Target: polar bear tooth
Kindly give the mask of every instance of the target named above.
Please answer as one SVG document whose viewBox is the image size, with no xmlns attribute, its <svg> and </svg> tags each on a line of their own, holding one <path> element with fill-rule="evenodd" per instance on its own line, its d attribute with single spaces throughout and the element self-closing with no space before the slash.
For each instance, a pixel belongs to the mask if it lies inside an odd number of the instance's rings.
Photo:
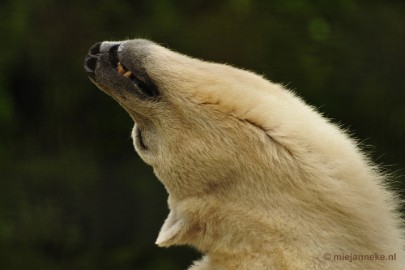
<svg viewBox="0 0 405 270">
<path fill-rule="evenodd" d="M 125 74 L 126 71 L 120 62 L 118 62 L 117 67 L 117 72 L 122 75 Z"/>
<path fill-rule="evenodd" d="M 122 75 L 128 78 L 131 78 L 129 77 L 133 74 L 132 73 L 133 72 L 129 71 L 126 72 Z"/>
<path fill-rule="evenodd" d="M 117 72 L 122 75 L 123 73 L 124 75 L 125 71 L 120 65 L 117 69 Z"/>
</svg>

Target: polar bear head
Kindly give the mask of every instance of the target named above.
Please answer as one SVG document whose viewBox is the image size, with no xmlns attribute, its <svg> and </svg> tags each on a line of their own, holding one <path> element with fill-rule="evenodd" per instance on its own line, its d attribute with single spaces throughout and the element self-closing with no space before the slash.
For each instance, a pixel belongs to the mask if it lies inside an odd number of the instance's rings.
<svg viewBox="0 0 405 270">
<path fill-rule="evenodd" d="M 143 160 L 154 168 L 155 173 L 168 190 L 170 213 L 158 236 L 157 245 L 191 244 L 202 251 L 208 251 L 213 258 L 229 258 L 221 263 L 231 269 L 239 269 L 235 265 L 259 258 L 255 254 L 266 253 L 267 262 L 259 265 L 276 265 L 280 258 L 295 258 L 300 269 L 328 269 L 327 262 L 318 259 L 321 252 L 362 251 L 358 254 L 383 253 L 389 250 L 401 250 L 400 236 L 393 197 L 381 183 L 383 177 L 371 167 L 369 161 L 358 148 L 356 142 L 288 90 L 253 73 L 226 65 L 203 61 L 174 52 L 148 40 L 137 39 L 119 42 L 101 42 L 92 46 L 85 60 L 85 68 L 90 78 L 97 86 L 116 100 L 129 114 L 135 123 L 132 133 L 135 148 Z M 381 228 L 389 228 L 383 237 L 379 232 Z M 223 269 L 218 267 L 201 269 Z M 295 254 L 303 254 L 299 259 Z"/>
<path fill-rule="evenodd" d="M 268 114 L 267 110 L 271 103 L 278 102 L 277 107 L 287 106 L 284 93 L 280 86 L 269 82 L 256 74 L 226 65 L 203 61 L 174 52 L 147 40 L 137 39 L 120 42 L 104 42 L 96 44 L 90 49 L 85 65 L 91 79 L 98 87 L 111 96 L 129 113 L 135 123 L 132 134 L 136 150 L 145 162 L 153 166 L 155 172 L 171 194 L 180 197 L 206 192 L 219 187 L 227 189 L 226 183 L 234 181 L 243 173 L 257 172 L 256 167 L 268 162 L 268 158 L 281 158 L 268 156 L 268 146 L 276 155 L 280 151 L 289 151 L 276 143 L 269 134 L 277 123 L 269 123 L 269 119 L 277 116 Z"/>
</svg>

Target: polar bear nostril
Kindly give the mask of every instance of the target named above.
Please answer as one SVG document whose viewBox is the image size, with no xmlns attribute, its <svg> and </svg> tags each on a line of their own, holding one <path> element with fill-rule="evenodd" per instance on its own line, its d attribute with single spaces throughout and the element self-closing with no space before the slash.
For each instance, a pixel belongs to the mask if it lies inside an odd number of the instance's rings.
<svg viewBox="0 0 405 270">
<path fill-rule="evenodd" d="M 113 46 L 109 48 L 109 53 L 117 54 L 118 49 L 120 45 L 121 44 L 115 44 L 117 45 L 113 45 Z"/>
<path fill-rule="evenodd" d="M 94 75 L 95 70 L 98 59 L 98 57 L 97 56 L 91 55 L 90 54 L 85 58 L 84 67 L 85 71 L 90 75 Z"/>
<path fill-rule="evenodd" d="M 102 42 L 100 42 L 95 44 L 90 48 L 89 53 L 89 55 L 96 55 L 100 53 L 100 49 Z"/>
<path fill-rule="evenodd" d="M 100 52 L 101 44 L 103 43 L 99 42 L 90 47 L 88 54 L 85 59 L 84 64 L 84 68 L 88 75 L 94 79 L 94 75 L 96 67 Z"/>
<path fill-rule="evenodd" d="M 118 54 L 118 50 L 119 44 L 115 45 L 112 45 L 114 46 L 110 47 L 108 51 L 111 63 L 114 67 L 116 67 L 119 61 Z"/>
</svg>

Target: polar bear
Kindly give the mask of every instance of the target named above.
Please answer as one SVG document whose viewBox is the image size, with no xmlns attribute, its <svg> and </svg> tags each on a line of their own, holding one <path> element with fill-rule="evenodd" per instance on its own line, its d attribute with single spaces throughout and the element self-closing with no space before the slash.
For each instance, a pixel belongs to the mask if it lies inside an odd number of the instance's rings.
<svg viewBox="0 0 405 270">
<path fill-rule="evenodd" d="M 404 245 L 397 199 L 385 184 L 385 177 L 360 150 L 356 142 L 337 126 L 333 124 L 289 90 L 254 73 L 226 65 L 203 61 L 177 53 L 148 40 L 136 39 L 117 42 L 101 42 L 92 46 L 85 60 L 85 68 L 92 82 L 116 100 L 129 114 L 135 123 L 132 133 L 135 149 L 144 161 L 153 167 L 155 173 L 167 190 L 170 212 L 156 240 L 157 246 L 192 245 L 206 255 L 188 269 L 194 270 L 305 270 L 312 269 L 365 270 L 404 270 Z"/>
</svg>

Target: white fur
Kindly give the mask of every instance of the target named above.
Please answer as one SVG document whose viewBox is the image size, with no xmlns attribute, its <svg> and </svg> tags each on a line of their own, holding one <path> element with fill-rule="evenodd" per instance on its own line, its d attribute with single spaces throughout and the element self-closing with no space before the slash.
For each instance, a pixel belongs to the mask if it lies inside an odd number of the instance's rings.
<svg viewBox="0 0 405 270">
<path fill-rule="evenodd" d="M 125 43 L 122 61 L 139 61 L 161 91 L 161 98 L 155 103 L 131 96 L 121 99 L 112 88 L 107 90 L 132 116 L 141 129 L 148 151 L 136 145 L 138 153 L 153 169 L 168 191 L 170 213 L 161 230 L 156 242 L 159 246 L 192 245 L 207 255 L 201 261 L 194 264 L 189 270 L 280 270 L 287 269 L 404 270 L 404 246 L 395 197 L 385 186 L 385 177 L 370 162 L 353 139 L 285 88 L 250 72 L 224 65 L 202 61 L 179 54 L 145 40 L 133 40 Z M 395 261 L 369 260 L 346 261 L 334 259 L 336 255 L 388 255 L 396 253 Z M 331 261 L 324 258 L 326 253 L 331 254 Z"/>
</svg>

